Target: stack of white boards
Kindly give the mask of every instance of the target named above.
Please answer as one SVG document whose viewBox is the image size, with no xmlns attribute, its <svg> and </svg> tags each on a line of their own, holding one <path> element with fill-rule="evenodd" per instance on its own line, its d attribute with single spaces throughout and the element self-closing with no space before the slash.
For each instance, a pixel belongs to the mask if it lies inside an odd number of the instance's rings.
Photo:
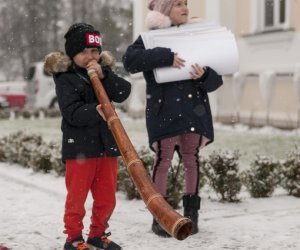
<svg viewBox="0 0 300 250">
<path fill-rule="evenodd" d="M 151 49 L 157 47 L 164 47 L 169 48 L 181 58 L 185 60 L 185 66 L 180 69 L 172 67 L 168 67 L 156 68 L 154 71 L 155 78 L 158 83 L 162 83 L 191 79 L 192 64 L 196 63 L 203 67 L 208 66 L 215 70 L 220 75 L 228 75 L 233 74 L 239 70 L 239 58 L 237 44 L 233 33 L 225 27 L 223 27 L 213 22 L 207 21 L 203 21 L 199 22 L 187 24 L 163 29 L 153 30 L 147 32 L 143 32 L 141 35 L 146 49 Z"/>
</svg>

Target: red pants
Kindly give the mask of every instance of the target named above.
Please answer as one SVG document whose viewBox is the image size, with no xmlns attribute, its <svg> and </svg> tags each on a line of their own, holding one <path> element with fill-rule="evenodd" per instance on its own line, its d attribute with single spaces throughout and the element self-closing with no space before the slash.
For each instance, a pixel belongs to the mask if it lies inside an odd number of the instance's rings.
<svg viewBox="0 0 300 250">
<path fill-rule="evenodd" d="M 68 234 L 67 241 L 71 241 L 81 235 L 82 235 L 83 225 L 83 220 L 86 211 L 84 205 L 86 201 L 88 193 L 90 190 L 93 198 L 93 204 L 89 237 L 93 238 L 102 234 L 108 226 L 108 221 L 115 207 L 116 201 L 115 195 L 117 183 L 117 157 L 103 157 L 99 158 L 93 158 L 77 160 L 66 160 L 66 173 L 65 177 L 67 193 L 64 218 L 65 228 L 64 233 Z"/>
</svg>

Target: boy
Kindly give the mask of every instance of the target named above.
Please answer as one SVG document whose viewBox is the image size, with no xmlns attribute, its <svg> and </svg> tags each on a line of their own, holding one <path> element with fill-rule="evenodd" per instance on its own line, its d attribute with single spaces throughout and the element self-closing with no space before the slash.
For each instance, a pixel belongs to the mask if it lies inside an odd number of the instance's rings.
<svg viewBox="0 0 300 250">
<path fill-rule="evenodd" d="M 114 74 L 109 66 L 100 66 L 102 46 L 100 33 L 91 25 L 84 23 L 76 23 L 70 27 L 65 36 L 65 52 L 71 60 L 70 65 L 66 72 L 55 72 L 54 77 L 58 102 L 62 117 L 62 123 L 61 128 L 63 133 L 62 146 L 62 158 L 66 165 L 66 172 L 65 176 L 67 191 L 64 216 L 65 230 L 67 237 L 63 250 L 75 250 L 100 249 L 117 250 L 122 249 L 119 245 L 108 239 L 109 233 L 104 232 L 108 226 L 108 221 L 114 209 L 116 201 L 115 196 L 117 181 L 117 158 L 120 154 L 114 139 L 104 120 L 98 113 L 99 106 L 87 73 L 88 70 L 95 70 L 102 82 L 110 99 L 116 102 L 122 102 L 129 96 L 131 88 L 130 83 Z M 93 199 L 93 204 L 90 228 L 86 244 L 82 235 L 83 225 L 83 219 L 85 215 L 84 205 L 89 191 L 91 191 Z"/>
</svg>

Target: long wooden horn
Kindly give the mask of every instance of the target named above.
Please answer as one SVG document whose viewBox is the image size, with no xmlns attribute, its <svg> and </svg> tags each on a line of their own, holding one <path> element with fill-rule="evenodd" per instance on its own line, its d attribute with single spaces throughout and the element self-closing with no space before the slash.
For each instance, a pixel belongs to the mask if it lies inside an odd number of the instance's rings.
<svg viewBox="0 0 300 250">
<path fill-rule="evenodd" d="M 156 191 L 150 177 L 132 144 L 108 97 L 106 92 L 97 74 L 93 69 L 88 72 L 96 96 L 99 102 L 102 106 L 102 110 L 105 118 L 118 146 L 129 173 L 138 191 L 150 212 L 157 221 L 170 235 L 179 240 L 183 240 L 192 234 L 192 223 L 190 219 L 182 216 L 173 209 L 165 200 L 160 193 Z"/>
</svg>

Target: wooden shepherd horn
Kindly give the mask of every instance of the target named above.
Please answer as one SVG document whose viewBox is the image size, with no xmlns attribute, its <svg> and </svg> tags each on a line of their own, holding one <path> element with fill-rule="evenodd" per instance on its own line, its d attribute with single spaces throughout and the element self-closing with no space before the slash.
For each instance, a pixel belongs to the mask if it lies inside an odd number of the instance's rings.
<svg viewBox="0 0 300 250">
<path fill-rule="evenodd" d="M 113 135 L 127 167 L 127 169 L 137 189 L 148 209 L 152 214 L 155 219 L 170 235 L 179 240 L 183 240 L 192 234 L 192 221 L 188 218 L 182 216 L 173 209 L 165 200 L 160 193 L 156 191 L 148 173 L 145 169 L 143 164 L 133 146 L 120 120 L 117 115 L 97 74 L 93 69 L 88 72 L 97 99 L 101 106 L 104 116 Z"/>
</svg>

